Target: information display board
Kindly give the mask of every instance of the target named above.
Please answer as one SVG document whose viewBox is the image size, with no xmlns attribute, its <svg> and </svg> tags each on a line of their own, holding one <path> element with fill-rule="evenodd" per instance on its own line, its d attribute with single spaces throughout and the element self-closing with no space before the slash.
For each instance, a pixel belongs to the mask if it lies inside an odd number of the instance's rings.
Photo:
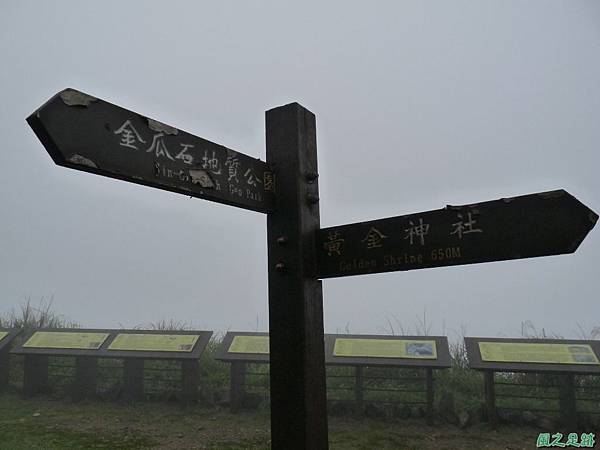
<svg viewBox="0 0 600 450">
<path fill-rule="evenodd" d="M 586 340 L 544 339 L 510 338 L 491 338 L 465 337 L 465 346 L 470 367 L 479 370 L 491 370 L 501 372 L 566 372 L 582 374 L 600 374 L 600 341 Z"/>
<path fill-rule="evenodd" d="M 387 358 L 437 359 L 436 341 L 432 340 L 407 340 L 401 339 L 395 340 L 383 339 L 336 338 L 333 351 L 333 356 L 362 357 Z"/>
<path fill-rule="evenodd" d="M 269 354 L 270 350 L 269 343 L 269 336 L 243 336 L 239 335 L 233 337 L 232 341 L 228 348 L 228 352 L 233 353 L 241 353 L 264 354 Z"/>
<path fill-rule="evenodd" d="M 270 342 L 269 333 L 263 332 L 227 332 L 216 352 L 215 359 L 223 361 L 232 362 L 261 363 L 270 363 Z"/>
<path fill-rule="evenodd" d="M 10 347 L 15 337 L 19 335 L 22 331 L 21 329 L 4 329 L 0 328 L 0 351 L 6 350 L 8 346 Z"/>
<path fill-rule="evenodd" d="M 531 343 L 509 343 L 487 342 L 479 342 L 479 347 L 482 361 L 511 362 L 546 363 L 557 364 L 600 364 L 590 345 L 585 344 L 581 345 L 567 344 Z"/>
<path fill-rule="evenodd" d="M 325 338 L 325 355 L 327 364 L 402 367 L 424 367 L 443 368 L 450 367 L 451 363 L 447 338 L 442 336 L 400 336 L 378 335 L 361 335 L 327 334 Z"/>
<path fill-rule="evenodd" d="M 405 336 L 326 334 L 324 343 L 326 364 L 337 365 L 365 365 L 399 367 L 420 367 L 447 368 L 451 366 L 451 360 L 446 336 Z M 225 361 L 256 362 L 269 362 L 269 333 L 235 332 L 227 332 L 217 352 L 216 359 Z"/>
<path fill-rule="evenodd" d="M 22 331 L 21 329 L 8 329 L 0 328 L 0 391 L 9 384 L 10 358 L 9 353 L 14 340 Z"/>
<path fill-rule="evenodd" d="M 180 331 L 108 329 L 46 329 L 33 331 L 24 338 L 24 344 L 12 348 L 11 353 L 24 355 L 31 354 L 62 356 L 86 356 L 102 358 L 132 358 L 170 360 L 191 360 L 198 359 L 208 344 L 212 335 L 212 331 Z"/>
<path fill-rule="evenodd" d="M 116 350 L 133 351 L 191 352 L 199 338 L 199 335 L 167 334 L 126 333 L 125 333 L 119 333 L 108 347 L 108 351 Z"/>
<path fill-rule="evenodd" d="M 87 350 L 91 349 L 96 350 L 100 348 L 103 343 L 108 337 L 110 333 L 82 332 L 69 332 L 47 331 L 37 331 L 23 344 L 23 348 L 59 349 L 74 349 Z"/>
</svg>

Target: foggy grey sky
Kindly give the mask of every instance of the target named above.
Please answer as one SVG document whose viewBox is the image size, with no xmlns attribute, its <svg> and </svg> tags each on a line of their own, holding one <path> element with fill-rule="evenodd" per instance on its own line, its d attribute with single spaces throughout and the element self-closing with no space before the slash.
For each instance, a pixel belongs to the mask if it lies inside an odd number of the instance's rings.
<svg viewBox="0 0 600 450">
<path fill-rule="evenodd" d="M 600 213 L 600 87 L 600 3 L 592 0 L 536 1 L 245 2 L 61 1 L 49 2 L 0 0 L 0 112 L 2 189 L 0 195 L 0 315 L 30 299 L 54 296 L 54 309 L 87 327 L 143 326 L 162 319 L 184 320 L 203 330 L 268 330 L 266 235 L 265 215 L 55 166 L 24 119 L 60 89 L 72 87 L 244 153 L 265 159 L 264 111 L 296 100 L 316 114 L 320 173 L 321 223 L 323 227 L 562 188 Z M 522 320 L 566 337 L 580 337 L 578 324 L 587 331 L 600 324 L 600 230 L 593 230 L 574 255 L 324 280 L 325 332 L 389 333 L 388 321 L 412 331 L 425 310 L 433 333 L 454 336 L 463 325 L 468 335 L 518 336 Z"/>
</svg>

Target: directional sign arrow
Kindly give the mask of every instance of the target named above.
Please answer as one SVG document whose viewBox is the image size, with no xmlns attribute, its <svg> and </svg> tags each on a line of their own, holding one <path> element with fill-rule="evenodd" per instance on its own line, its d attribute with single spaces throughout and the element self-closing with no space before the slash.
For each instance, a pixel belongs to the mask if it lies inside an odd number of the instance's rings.
<svg viewBox="0 0 600 450">
<path fill-rule="evenodd" d="M 272 211 L 274 203 L 274 185 L 273 174 L 268 164 L 259 160 L 198 137 L 73 89 L 65 89 L 54 96 L 38 110 L 28 117 L 27 121 L 54 161 L 58 165 L 210 200 L 264 213 Z"/>
<path fill-rule="evenodd" d="M 598 219 L 598 215 L 592 211 L 563 189 L 463 206 L 448 206 L 443 209 L 321 229 L 317 232 L 318 278 L 338 277 L 363 274 L 478 263 L 571 253 L 575 251 Z"/>
</svg>

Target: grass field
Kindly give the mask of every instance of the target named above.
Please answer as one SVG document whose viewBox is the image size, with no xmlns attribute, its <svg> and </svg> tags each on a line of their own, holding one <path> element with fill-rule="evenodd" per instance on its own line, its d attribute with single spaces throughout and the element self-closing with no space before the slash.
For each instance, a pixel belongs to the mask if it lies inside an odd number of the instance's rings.
<svg viewBox="0 0 600 450">
<path fill-rule="evenodd" d="M 74 373 L 74 358 L 50 358 L 50 375 L 50 395 L 22 401 L 23 357 L 11 357 L 10 384 L 6 392 L 0 394 L 0 450 L 109 449 L 270 449 L 270 431 L 268 403 L 268 365 L 251 366 L 246 381 L 253 409 L 235 414 L 229 413 L 229 365 L 214 359 L 220 340 L 217 335 L 210 343 L 200 359 L 199 405 L 183 409 L 177 401 L 181 375 L 178 364 L 159 361 L 146 363 L 144 382 L 145 401 L 132 404 L 122 401 L 122 361 L 100 360 L 97 400 L 75 403 L 71 402 L 69 392 Z M 469 369 L 464 346 L 461 342 L 451 344 L 452 368 L 435 374 L 435 425 L 427 426 L 421 412 L 414 412 L 405 403 L 424 400 L 424 393 L 412 389 L 424 382 L 412 379 L 424 375 L 412 369 L 369 368 L 365 373 L 365 400 L 375 404 L 363 418 L 356 416 L 351 404 L 354 398 L 354 372 L 352 367 L 328 367 L 329 437 L 331 449 L 437 449 L 495 449 L 510 450 L 535 448 L 539 432 L 571 432 L 577 430 L 562 430 L 512 414 L 496 431 L 481 421 L 483 382 L 482 374 Z M 556 410 L 561 379 L 550 375 L 498 374 L 496 380 L 503 383 L 497 389 L 497 407 L 520 408 L 524 411 L 537 409 Z M 28 302 L 17 312 L 0 318 L 0 326 L 15 328 L 71 327 L 75 325 L 51 311 L 50 307 L 33 308 Z M 600 378 L 587 377 L 577 382 L 578 411 L 592 414 L 585 419 L 586 432 L 596 432 L 600 427 Z M 185 325 L 171 321 L 158 323 L 154 329 L 181 329 Z M 549 429 L 508 424 L 534 423 Z M 470 418 L 463 428 L 456 426 L 465 415 Z M 404 406 L 382 406 L 392 400 Z M 593 331 L 591 337 L 600 337 L 599 327 Z"/>
<path fill-rule="evenodd" d="M 12 450 L 113 449 L 269 449 L 269 412 L 263 409 L 233 415 L 225 409 L 214 407 L 207 408 L 199 406 L 185 409 L 176 404 L 155 402 L 128 404 L 113 402 L 90 402 L 74 403 L 61 400 L 37 399 L 24 401 L 16 394 L 0 394 L 0 449 Z M 335 449 L 465 449 L 534 449 L 539 429 L 521 427 L 501 427 L 494 432 L 486 425 L 479 425 L 463 430 L 453 426 L 440 424 L 429 427 L 422 420 L 403 420 L 379 421 L 346 417 L 330 418 L 330 448 Z"/>
</svg>

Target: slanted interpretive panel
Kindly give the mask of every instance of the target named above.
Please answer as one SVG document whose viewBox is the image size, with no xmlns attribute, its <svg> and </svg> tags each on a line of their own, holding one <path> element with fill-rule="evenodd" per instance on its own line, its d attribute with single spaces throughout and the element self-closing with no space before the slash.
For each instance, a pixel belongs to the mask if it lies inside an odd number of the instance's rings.
<svg viewBox="0 0 600 450">
<path fill-rule="evenodd" d="M 470 366 L 474 369 L 485 369 L 497 371 L 536 372 L 600 373 L 600 341 L 541 339 L 489 338 L 465 337 L 465 343 Z"/>
<path fill-rule="evenodd" d="M 12 352 L 18 354 L 42 354 L 60 356 L 89 356 L 111 358 L 175 359 L 198 359 L 208 343 L 213 331 L 168 331 L 146 330 L 76 329 L 54 329 L 52 330 L 35 330 L 25 337 L 23 344 L 14 348 Z"/>
<path fill-rule="evenodd" d="M 108 347 L 109 351 L 117 350 L 134 351 L 191 352 L 199 337 L 198 335 L 155 334 L 138 333 L 118 334 Z"/>
<path fill-rule="evenodd" d="M 106 339 L 109 337 L 109 333 L 81 332 L 68 332 L 46 331 L 35 331 L 23 344 L 23 348 L 54 349 L 73 349 L 84 350 L 86 349 L 95 350 L 99 349 Z"/>
<path fill-rule="evenodd" d="M 26 334 L 23 339 L 21 344 L 14 347 L 10 353 L 19 354 L 62 356 L 100 356 L 103 349 L 110 340 L 111 334 L 113 330 L 101 329 L 42 329 L 34 330 Z"/>
<path fill-rule="evenodd" d="M 197 331 L 125 330 L 119 330 L 114 333 L 114 337 L 108 342 L 105 352 L 106 356 L 112 357 L 158 359 L 198 359 L 207 346 L 213 331 Z"/>
<path fill-rule="evenodd" d="M 507 343 L 479 342 L 479 348 L 482 361 L 509 362 L 555 363 L 558 364 L 600 364 L 590 345 L 585 344 L 581 345 L 538 343 Z"/>
<path fill-rule="evenodd" d="M 13 339 L 21 333 L 22 329 L 8 329 L 0 328 L 0 350 L 4 349 L 12 343 Z"/>
<path fill-rule="evenodd" d="M 389 358 L 433 359 L 437 358 L 436 342 L 434 340 L 374 339 L 336 338 L 333 350 L 333 356 L 344 357 L 366 357 Z"/>
<path fill-rule="evenodd" d="M 248 353 L 269 354 L 269 340 L 268 336 L 235 336 L 228 350 L 231 353 Z"/>
<path fill-rule="evenodd" d="M 325 335 L 325 352 L 327 364 L 411 367 L 450 367 L 449 349 L 446 337 L 436 336 L 393 336 L 371 335 Z"/>
<path fill-rule="evenodd" d="M 217 351 L 216 359 L 224 361 L 235 361 L 258 362 L 262 363 L 269 362 L 269 353 L 270 349 L 269 344 L 269 333 L 253 332 L 228 332 L 223 339 L 221 345 Z"/>
</svg>

